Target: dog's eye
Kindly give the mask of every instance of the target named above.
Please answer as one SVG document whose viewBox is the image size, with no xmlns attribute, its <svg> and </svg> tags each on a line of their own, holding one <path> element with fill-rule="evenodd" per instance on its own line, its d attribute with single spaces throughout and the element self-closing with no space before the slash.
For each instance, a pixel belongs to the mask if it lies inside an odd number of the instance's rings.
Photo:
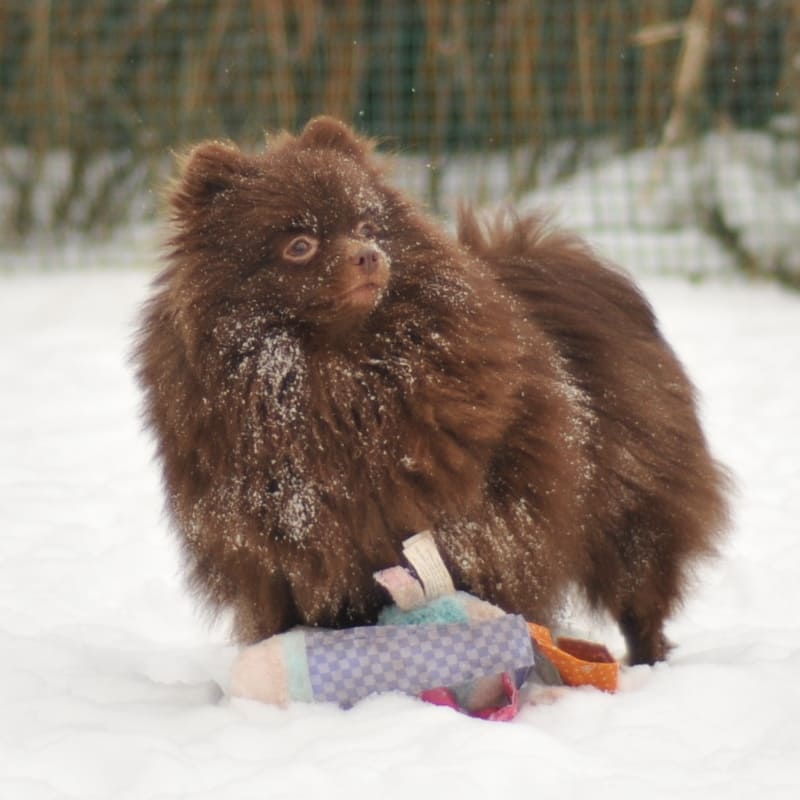
<svg viewBox="0 0 800 800">
<path fill-rule="evenodd" d="M 361 221 L 356 228 L 356 234 L 361 237 L 371 239 L 377 237 L 378 233 L 378 228 L 374 223 L 367 221 Z"/>
<path fill-rule="evenodd" d="M 306 235 L 300 235 L 292 239 L 285 248 L 283 252 L 284 257 L 288 260 L 301 263 L 306 262 L 311 259 L 318 249 L 318 243 L 316 239 Z"/>
</svg>

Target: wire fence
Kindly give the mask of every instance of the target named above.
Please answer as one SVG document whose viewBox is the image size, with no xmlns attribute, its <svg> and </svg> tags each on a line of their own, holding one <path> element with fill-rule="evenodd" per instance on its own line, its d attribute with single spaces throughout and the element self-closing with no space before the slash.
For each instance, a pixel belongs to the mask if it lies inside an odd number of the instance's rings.
<svg viewBox="0 0 800 800">
<path fill-rule="evenodd" d="M 0 230 L 7 243 L 60 232 L 102 233 L 156 213 L 155 188 L 169 170 L 169 151 L 205 137 L 228 137 L 247 147 L 259 147 L 265 130 L 298 128 L 312 115 L 323 112 L 342 117 L 407 156 L 401 177 L 436 209 L 448 210 L 457 192 L 488 203 L 511 197 L 526 203 L 557 198 L 566 220 L 628 245 L 622 230 L 676 231 L 686 217 L 708 241 L 686 257 L 696 262 L 734 260 L 739 267 L 792 277 L 799 273 L 796 232 L 800 227 L 800 0 L 295 0 L 0 0 Z M 731 185 L 730 166 L 739 184 Z"/>
</svg>

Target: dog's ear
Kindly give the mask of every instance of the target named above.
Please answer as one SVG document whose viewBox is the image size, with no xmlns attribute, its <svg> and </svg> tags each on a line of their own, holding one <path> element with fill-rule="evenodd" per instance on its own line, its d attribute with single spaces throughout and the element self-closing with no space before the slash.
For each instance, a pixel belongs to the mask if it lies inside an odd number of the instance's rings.
<svg viewBox="0 0 800 800">
<path fill-rule="evenodd" d="M 308 122 L 299 138 L 299 142 L 303 147 L 311 149 L 322 148 L 335 150 L 358 160 L 363 160 L 371 153 L 373 146 L 369 140 L 358 136 L 349 126 L 335 118 L 328 116 L 318 116 Z"/>
<path fill-rule="evenodd" d="M 222 141 L 208 141 L 197 145 L 184 156 L 179 158 L 180 176 L 175 185 L 174 200 L 179 206 L 181 200 L 200 206 L 207 205 L 219 194 L 232 188 L 240 177 L 247 173 L 248 159 L 233 143 Z"/>
</svg>

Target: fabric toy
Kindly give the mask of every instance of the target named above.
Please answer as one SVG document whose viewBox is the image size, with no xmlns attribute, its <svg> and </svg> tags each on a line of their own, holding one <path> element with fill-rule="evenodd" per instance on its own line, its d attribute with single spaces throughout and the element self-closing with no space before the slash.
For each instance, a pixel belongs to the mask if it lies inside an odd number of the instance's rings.
<svg viewBox="0 0 800 800">
<path fill-rule="evenodd" d="M 558 671 L 561 678 L 567 686 L 591 686 L 609 692 L 615 692 L 618 686 L 619 664 L 604 646 L 583 640 L 566 637 L 558 637 L 554 643 L 550 630 L 543 626 L 529 623 L 530 634 L 537 646 Z"/>
<path fill-rule="evenodd" d="M 328 701 L 346 708 L 374 693 L 396 691 L 417 695 L 432 703 L 450 706 L 487 719 L 511 719 L 518 710 L 518 690 L 528 678 L 551 685 L 563 683 L 559 670 L 564 668 L 568 685 L 592 682 L 592 672 L 575 669 L 577 659 L 558 649 L 546 628 L 528 625 L 520 616 L 506 614 L 494 605 L 464 592 L 457 592 L 430 533 L 425 531 L 404 542 L 404 556 L 417 574 L 398 566 L 376 573 L 376 580 L 387 589 L 395 604 L 382 610 L 377 625 L 340 630 L 297 628 L 243 649 L 234 663 L 231 676 L 230 694 L 282 706 L 294 701 Z M 610 688 L 609 675 L 603 675 L 603 688 Z M 556 670 L 549 661 L 559 659 Z"/>
</svg>

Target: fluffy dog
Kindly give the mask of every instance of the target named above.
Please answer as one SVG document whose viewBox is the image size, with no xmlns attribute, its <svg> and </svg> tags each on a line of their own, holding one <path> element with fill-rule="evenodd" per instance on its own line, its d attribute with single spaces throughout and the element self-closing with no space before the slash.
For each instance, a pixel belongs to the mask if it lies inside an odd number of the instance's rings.
<svg viewBox="0 0 800 800">
<path fill-rule="evenodd" d="M 250 643 L 299 624 L 335 627 L 371 623 L 385 601 L 371 574 L 398 562 L 404 537 L 431 528 L 458 587 L 535 621 L 551 622 L 568 588 L 578 585 L 593 606 L 608 610 L 623 629 L 632 663 L 656 662 L 668 653 L 662 625 L 682 600 L 696 559 L 713 554 L 726 519 L 725 474 L 710 456 L 698 421 L 693 388 L 658 328 L 650 307 L 627 277 L 599 260 L 584 243 L 535 217 L 502 216 L 484 225 L 468 210 L 462 211 L 456 240 L 387 182 L 369 143 L 332 118 L 316 118 L 299 136 L 281 135 L 254 157 L 227 143 L 205 142 L 190 152 L 170 196 L 173 231 L 165 268 L 144 311 L 135 358 L 146 401 L 146 418 L 157 439 L 171 518 L 182 543 L 191 583 L 212 609 L 232 609 L 237 639 Z"/>
</svg>

